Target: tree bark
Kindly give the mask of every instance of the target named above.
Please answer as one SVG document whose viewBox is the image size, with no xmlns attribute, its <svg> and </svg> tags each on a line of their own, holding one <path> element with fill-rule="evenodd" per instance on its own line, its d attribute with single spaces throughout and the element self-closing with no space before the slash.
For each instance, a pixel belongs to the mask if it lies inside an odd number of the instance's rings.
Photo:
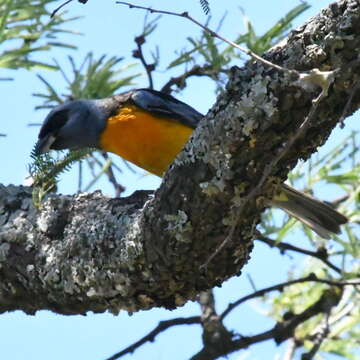
<svg viewBox="0 0 360 360">
<path fill-rule="evenodd" d="M 71 196 L 51 195 L 38 211 L 32 204 L 30 188 L 11 186 L 0 186 L 0 312 L 19 309 L 31 314 L 43 308 L 64 314 L 82 314 L 88 311 L 101 312 L 108 310 L 115 313 L 123 309 L 132 312 L 153 307 L 174 308 L 195 297 L 200 291 L 214 287 L 235 274 L 239 275 L 251 252 L 253 233 L 264 207 L 265 199 L 273 193 L 275 184 L 282 182 L 299 159 L 307 159 L 328 137 L 343 115 L 350 115 L 360 104 L 359 92 L 354 92 L 360 80 L 360 64 L 358 58 L 360 46 L 360 4 L 355 0 L 343 0 L 331 5 L 301 27 L 291 32 L 287 40 L 265 54 L 265 58 L 284 67 L 302 72 L 317 68 L 323 71 L 336 70 L 335 79 L 326 97 L 322 100 L 304 133 L 277 163 L 272 166 L 270 174 L 257 193 L 243 205 L 242 199 L 258 185 L 267 166 L 284 148 L 285 144 L 296 134 L 312 107 L 312 102 L 322 90 L 317 86 L 303 81 L 258 62 L 250 62 L 243 68 L 234 67 L 224 94 L 220 96 L 183 151 L 166 174 L 162 184 L 153 197 L 146 192 L 138 192 L 127 198 L 119 199 L 108 199 L 99 192 Z M 228 236 L 226 246 L 209 262 L 211 256 Z"/>
</svg>

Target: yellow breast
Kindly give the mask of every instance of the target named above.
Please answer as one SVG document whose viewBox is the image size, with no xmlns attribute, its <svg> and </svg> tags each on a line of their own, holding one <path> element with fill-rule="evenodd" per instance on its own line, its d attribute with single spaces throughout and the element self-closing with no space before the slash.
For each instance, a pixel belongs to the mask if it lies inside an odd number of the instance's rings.
<svg viewBox="0 0 360 360">
<path fill-rule="evenodd" d="M 106 126 L 100 137 L 100 145 L 103 150 L 114 153 L 144 169 L 151 173 L 162 176 L 175 157 L 180 152 L 192 133 L 193 129 L 183 124 L 176 120 L 155 116 L 133 105 L 129 105 L 121 108 L 118 114 L 109 118 Z"/>
</svg>

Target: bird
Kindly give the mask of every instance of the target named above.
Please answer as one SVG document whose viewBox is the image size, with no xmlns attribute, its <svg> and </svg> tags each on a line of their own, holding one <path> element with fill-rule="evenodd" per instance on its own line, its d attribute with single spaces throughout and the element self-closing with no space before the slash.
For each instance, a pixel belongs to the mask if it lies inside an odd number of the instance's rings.
<svg viewBox="0 0 360 360">
<path fill-rule="evenodd" d="M 186 143 L 199 122 L 205 116 L 189 105 L 166 93 L 146 88 L 140 88 L 102 99 L 83 99 L 69 101 L 52 109 L 45 119 L 39 132 L 38 139 L 34 149 L 35 155 L 40 155 L 51 150 L 61 150 L 65 149 L 74 150 L 89 147 L 95 148 L 118 155 L 151 173 L 161 177 Z M 279 208 L 296 218 L 316 232 L 322 238 L 329 239 L 331 234 L 340 234 L 340 225 L 347 223 L 348 219 L 326 203 L 316 199 L 283 183 L 278 185 L 277 194 L 269 201 L 268 205 Z"/>
</svg>

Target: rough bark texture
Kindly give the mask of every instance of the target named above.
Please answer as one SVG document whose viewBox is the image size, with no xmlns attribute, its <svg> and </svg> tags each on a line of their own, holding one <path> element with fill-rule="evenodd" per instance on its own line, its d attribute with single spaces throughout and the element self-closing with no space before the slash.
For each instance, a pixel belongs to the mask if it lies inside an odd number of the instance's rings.
<svg viewBox="0 0 360 360">
<path fill-rule="evenodd" d="M 340 69 L 326 99 L 322 101 L 309 129 L 274 167 L 260 194 L 244 206 L 240 217 L 236 216 L 241 197 L 247 194 L 257 185 L 267 164 L 282 150 L 284 145 L 297 131 L 312 106 L 312 101 L 319 93 L 319 88 L 295 81 L 286 75 L 259 63 L 252 63 L 244 68 L 234 68 L 225 94 L 220 97 L 165 177 L 163 184 L 152 198 L 142 191 L 123 199 L 107 199 L 98 192 L 72 196 L 52 195 L 43 205 L 40 212 L 32 206 L 31 189 L 12 186 L 0 188 L 0 312 L 19 309 L 31 314 L 40 309 L 48 309 L 65 314 L 110 311 L 116 314 L 121 308 L 131 312 L 156 306 L 172 308 L 183 304 L 201 291 L 220 284 L 229 277 L 239 274 L 251 251 L 253 231 L 263 208 L 263 199 L 272 192 L 274 183 L 283 181 L 299 159 L 306 159 L 324 143 L 341 116 L 354 86 L 359 81 L 360 67 L 358 57 L 360 46 L 360 4 L 354 0 L 345 0 L 332 5 L 305 25 L 291 33 L 288 40 L 267 53 L 266 58 L 287 68 L 302 71 L 318 68 L 325 71 Z M 229 233 L 234 223 L 236 227 L 231 242 L 204 268 L 200 268 Z M 348 114 L 359 106 L 359 94 L 354 95 Z"/>
</svg>

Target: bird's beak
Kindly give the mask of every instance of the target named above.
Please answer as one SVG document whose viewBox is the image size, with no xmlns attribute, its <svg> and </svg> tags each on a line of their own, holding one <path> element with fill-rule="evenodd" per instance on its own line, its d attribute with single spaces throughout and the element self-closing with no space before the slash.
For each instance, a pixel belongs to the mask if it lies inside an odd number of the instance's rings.
<svg viewBox="0 0 360 360">
<path fill-rule="evenodd" d="M 35 154 L 38 155 L 43 154 L 49 152 L 51 146 L 54 142 L 56 139 L 56 137 L 52 134 L 50 134 L 38 140 L 35 147 Z"/>
</svg>

